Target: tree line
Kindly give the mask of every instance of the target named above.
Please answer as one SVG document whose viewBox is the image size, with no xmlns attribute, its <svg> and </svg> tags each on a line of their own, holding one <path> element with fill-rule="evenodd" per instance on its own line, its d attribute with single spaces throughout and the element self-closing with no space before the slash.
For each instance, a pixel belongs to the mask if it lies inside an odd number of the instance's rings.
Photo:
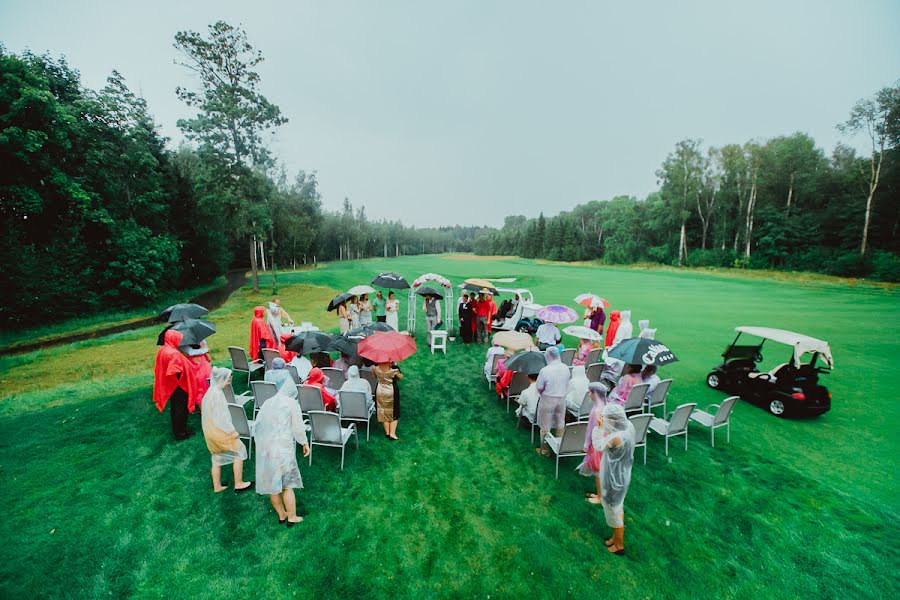
<svg viewBox="0 0 900 600">
<path fill-rule="evenodd" d="M 197 115 L 177 123 L 189 142 L 171 149 L 143 99 L 130 90 L 123 76 L 114 71 L 100 91 L 84 88 L 78 72 L 63 59 L 26 52 L 17 55 L 0 46 L 0 236 L 0 285 L 4 291 L 0 305 L 0 327 L 20 326 L 147 304 L 166 292 L 208 283 L 231 268 L 252 267 L 254 285 L 258 285 L 257 268 L 286 268 L 326 260 L 472 250 L 478 227 L 413 228 L 396 221 L 373 220 L 346 198 L 341 211 L 324 211 L 315 174 L 302 172 L 289 179 L 267 148 L 268 134 L 288 120 L 259 90 L 260 80 L 255 68 L 263 59 L 242 30 L 218 21 L 204 34 L 180 31 L 173 40 L 182 65 L 197 76 L 199 86 L 174 91 Z"/>
<path fill-rule="evenodd" d="M 599 259 L 610 264 L 648 262 L 678 265 L 804 270 L 847 276 L 869 276 L 886 281 L 900 281 L 897 238 L 900 208 L 900 83 L 857 103 L 839 129 L 848 134 L 861 134 L 871 145 L 871 155 L 862 156 L 846 144 L 839 144 L 829 156 L 805 133 L 706 148 L 699 139 L 680 140 L 657 171 L 659 190 L 642 199 L 626 196 L 583 204 L 553 217 L 526 218 L 520 215 L 507 217 L 502 228 L 482 233 L 474 244 L 478 254 L 515 254 L 527 257 L 567 261 Z"/>
</svg>

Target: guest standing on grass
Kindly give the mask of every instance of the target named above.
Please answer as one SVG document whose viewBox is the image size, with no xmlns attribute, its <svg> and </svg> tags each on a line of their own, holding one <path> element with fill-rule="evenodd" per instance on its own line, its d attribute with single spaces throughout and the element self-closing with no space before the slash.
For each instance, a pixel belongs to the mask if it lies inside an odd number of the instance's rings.
<svg viewBox="0 0 900 600">
<path fill-rule="evenodd" d="M 475 304 L 476 322 L 476 341 L 480 343 L 488 341 L 488 329 L 487 324 L 489 316 L 490 307 L 483 294 L 479 294 Z"/>
<path fill-rule="evenodd" d="M 249 353 L 252 360 L 262 359 L 261 350 L 265 348 L 273 348 L 277 349 L 279 347 L 265 318 L 266 310 L 263 306 L 258 306 L 254 308 L 254 317 L 251 323 Z"/>
<path fill-rule="evenodd" d="M 387 302 L 385 303 L 386 319 L 386 323 L 396 331 L 399 331 L 399 312 L 400 302 L 395 297 L 395 292 L 389 292 Z"/>
<path fill-rule="evenodd" d="M 352 330 L 358 328 L 360 325 L 360 321 L 361 309 L 359 299 L 358 297 L 353 297 L 350 301 L 348 308 L 349 308 L 350 322 L 350 329 Z"/>
<path fill-rule="evenodd" d="M 155 362 L 153 400 L 160 413 L 169 402 L 173 436 L 179 441 L 192 437 L 195 433 L 187 428 L 187 414 L 193 411 L 199 399 L 195 376 L 195 367 L 186 356 L 179 351 L 179 345 L 183 337 L 181 332 L 171 329 L 164 334 L 164 345 L 158 350 Z"/>
<path fill-rule="evenodd" d="M 592 433 L 592 444 L 602 455 L 600 466 L 601 500 L 607 525 L 613 529 L 612 537 L 604 541 L 609 552 L 619 555 L 625 555 L 624 536 L 624 514 L 623 503 L 630 484 L 635 442 L 635 429 L 621 406 L 614 404 L 607 404 L 602 412 L 602 430 L 596 427 Z"/>
<path fill-rule="evenodd" d="M 540 370 L 537 382 L 537 391 L 541 394 L 538 414 L 541 431 L 541 447 L 535 449 L 540 455 L 549 456 L 549 447 L 544 440 L 546 436 L 552 429 L 556 429 L 556 435 L 561 438 L 564 432 L 566 408 L 565 402 L 570 374 L 568 367 L 561 362 L 559 348 L 552 346 L 546 350 L 547 365 Z"/>
<path fill-rule="evenodd" d="M 606 316 L 601 306 L 597 306 L 592 311 L 590 323 L 590 328 L 602 336 L 604 324 L 605 324 Z"/>
<path fill-rule="evenodd" d="M 619 311 L 615 310 L 610 312 L 610 319 L 605 338 L 605 347 L 609 348 L 614 344 L 614 340 L 619 327 L 621 315 Z"/>
<path fill-rule="evenodd" d="M 302 489 L 303 485 L 297 462 L 295 444 L 301 444 L 304 457 L 308 456 L 310 451 L 300 407 L 297 399 L 298 391 L 292 381 L 286 381 L 278 390 L 277 394 L 266 401 L 260 409 L 255 422 L 254 438 L 257 446 L 256 473 L 256 491 L 261 495 L 268 495 L 271 503 L 278 516 L 278 522 L 290 527 L 304 519 L 297 514 L 294 488 Z"/>
<path fill-rule="evenodd" d="M 497 306 L 490 294 L 486 295 L 487 309 L 487 319 L 486 323 L 487 329 L 487 336 L 490 337 L 492 332 L 493 321 L 497 312 Z"/>
<path fill-rule="evenodd" d="M 376 317 L 376 322 L 386 322 L 386 312 L 385 308 L 386 304 L 382 291 L 378 290 L 376 294 L 376 298 L 372 302 L 372 308 L 375 313 Z"/>
<path fill-rule="evenodd" d="M 581 475 L 594 478 L 596 483 L 596 493 L 590 493 L 586 495 L 586 500 L 592 504 L 601 504 L 602 489 L 601 491 L 600 469 L 602 454 L 593 443 L 593 433 L 596 429 L 602 431 L 602 414 L 606 404 L 607 390 L 605 386 L 598 382 L 590 383 L 589 389 L 593 402 L 592 409 L 589 414 L 588 426 L 586 432 L 584 446 L 585 457 L 577 470 Z"/>
<path fill-rule="evenodd" d="M 242 479 L 243 462 L 247 457 L 247 451 L 232 422 L 223 388 L 231 384 L 232 371 L 225 368 L 215 367 L 212 369 L 210 386 L 202 400 L 202 427 L 207 447 L 211 454 L 211 475 L 214 493 L 220 493 L 229 487 L 221 482 L 221 467 L 232 464 L 234 478 L 234 492 L 242 492 L 251 488 L 252 483 Z"/>
<path fill-rule="evenodd" d="M 377 382 L 376 391 L 377 420 L 383 424 L 386 437 L 395 441 L 399 439 L 396 434 L 397 425 L 400 414 L 400 409 L 395 392 L 395 381 L 402 380 L 403 376 L 401 372 L 390 363 L 381 363 L 374 366 L 372 370 Z"/>
<path fill-rule="evenodd" d="M 360 311 L 360 319 L 359 323 L 361 327 L 372 323 L 372 306 L 367 294 L 361 294 L 359 305 Z"/>
<path fill-rule="evenodd" d="M 472 320 L 474 317 L 474 310 L 470 301 L 468 293 L 464 293 L 458 306 L 459 329 L 462 339 L 465 344 L 471 343 L 472 339 Z"/>
<path fill-rule="evenodd" d="M 338 304 L 337 310 L 339 321 L 340 334 L 346 333 L 350 330 L 351 318 L 350 312 L 346 301 Z"/>
</svg>

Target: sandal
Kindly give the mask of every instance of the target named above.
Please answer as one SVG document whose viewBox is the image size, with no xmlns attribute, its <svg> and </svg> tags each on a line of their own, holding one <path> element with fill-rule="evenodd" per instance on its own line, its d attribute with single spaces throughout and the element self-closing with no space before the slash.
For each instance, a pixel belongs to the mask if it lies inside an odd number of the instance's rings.
<svg viewBox="0 0 900 600">
<path fill-rule="evenodd" d="M 236 493 L 240 493 L 248 491 L 252 489 L 253 487 L 253 482 L 247 482 L 246 486 L 242 488 L 239 488 L 235 487 L 234 492 Z"/>
</svg>

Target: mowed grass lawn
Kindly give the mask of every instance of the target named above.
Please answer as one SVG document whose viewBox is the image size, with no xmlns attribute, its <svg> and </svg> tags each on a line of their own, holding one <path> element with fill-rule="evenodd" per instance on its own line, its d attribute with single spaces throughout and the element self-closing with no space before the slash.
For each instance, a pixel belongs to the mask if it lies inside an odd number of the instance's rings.
<svg viewBox="0 0 900 600">
<path fill-rule="evenodd" d="M 161 416 L 150 403 L 156 327 L 0 360 L 0 469 L 5 513 L 0 526 L 0 597 L 509 597 L 524 598 L 653 597 L 897 597 L 898 553 L 898 328 L 900 316 L 897 291 L 825 280 L 765 279 L 704 273 L 600 268 L 461 256 L 434 256 L 344 263 L 279 276 L 281 301 L 294 316 L 336 330 L 336 319 L 323 310 L 331 295 L 389 269 L 413 278 L 434 271 L 457 283 L 466 277 L 514 277 L 542 303 L 569 303 L 581 291 L 599 292 L 618 309 L 632 309 L 634 323 L 645 317 L 682 360 L 663 372 L 675 380 L 668 407 L 690 401 L 704 407 L 725 397 L 705 387 L 704 378 L 741 323 L 788 328 L 830 341 L 838 368 L 825 380 L 833 394 L 832 412 L 813 420 L 780 420 L 751 405 L 739 402 L 733 415 L 731 443 L 710 448 L 708 430 L 692 424 L 689 450 L 675 442 L 667 459 L 660 439 L 651 433 L 647 465 L 637 460 L 626 504 L 626 558 L 607 555 L 602 542 L 606 529 L 601 511 L 582 500 L 594 483 L 574 473 L 577 459 L 563 459 L 559 481 L 552 461 L 535 456 L 527 434 L 488 390 L 481 372 L 485 347 L 452 344 L 446 356 L 427 353 L 420 322 L 419 353 L 404 363 L 403 412 L 396 444 L 377 433 L 350 450 L 342 473 L 337 451 L 317 448 L 313 466 L 300 462 L 306 488 L 298 495 L 308 514 L 304 524 L 289 530 L 279 526 L 266 498 L 253 494 L 211 494 L 209 456 L 201 435 L 177 445 L 171 439 L 168 410 Z M 269 298 L 243 288 L 210 317 L 220 325 L 211 342 L 216 363 L 225 365 L 227 344 L 246 345 L 252 306 Z M 789 350 L 771 346 L 765 364 L 785 361 Z M 253 479 L 253 460 L 244 471 Z"/>
</svg>

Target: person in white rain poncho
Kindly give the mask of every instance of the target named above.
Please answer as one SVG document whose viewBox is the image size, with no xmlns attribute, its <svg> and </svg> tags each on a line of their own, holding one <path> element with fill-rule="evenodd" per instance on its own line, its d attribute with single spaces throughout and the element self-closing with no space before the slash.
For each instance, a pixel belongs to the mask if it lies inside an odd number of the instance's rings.
<svg viewBox="0 0 900 600">
<path fill-rule="evenodd" d="M 649 326 L 649 320 L 639 320 L 639 338 L 655 339 L 656 329 L 651 329 Z"/>
<path fill-rule="evenodd" d="M 585 396 L 588 392 L 590 382 L 586 376 L 586 370 L 584 366 L 573 366 L 571 373 L 571 378 L 568 384 L 568 389 L 566 399 L 566 407 L 577 412 L 582 405 Z"/>
<path fill-rule="evenodd" d="M 496 343 L 495 343 L 486 351 L 486 359 L 483 370 L 487 380 L 490 381 L 492 373 L 493 363 L 493 357 L 496 355 L 502 355 L 506 352 L 503 347 Z"/>
<path fill-rule="evenodd" d="M 612 346 L 614 346 L 625 339 L 629 339 L 633 337 L 633 325 L 631 321 L 631 310 L 623 310 L 620 314 L 620 323 L 616 332 Z"/>
<path fill-rule="evenodd" d="M 274 301 L 268 303 L 267 309 L 267 322 L 274 335 L 276 341 L 280 341 L 282 333 L 282 316 L 291 325 L 293 325 L 293 321 L 289 314 L 281 307 L 277 297 L 272 300 Z"/>
<path fill-rule="evenodd" d="M 234 484 L 235 493 L 249 489 L 253 484 L 242 479 L 243 462 L 247 457 L 247 451 L 232 423 L 223 389 L 231 382 L 231 370 L 225 368 L 213 367 L 210 380 L 210 386 L 202 401 L 202 427 L 206 443 L 211 455 L 212 464 L 211 473 L 214 492 L 223 492 L 228 486 L 221 483 L 221 466 L 233 464 Z"/>
<path fill-rule="evenodd" d="M 310 451 L 306 434 L 305 425 L 297 399 L 298 393 L 297 388 L 288 374 L 275 396 L 267 400 L 259 411 L 255 423 L 255 437 L 257 449 L 256 470 L 256 489 L 260 495 L 269 495 L 271 503 L 278 515 L 278 523 L 285 523 L 289 527 L 303 520 L 296 512 L 296 499 L 293 488 L 304 488 L 297 462 L 295 443 L 302 445 L 304 457 L 308 456 Z"/>
<path fill-rule="evenodd" d="M 347 378 L 339 390 L 341 392 L 363 392 L 366 396 L 366 405 L 368 410 L 371 410 L 374 405 L 373 393 L 370 382 L 361 378 L 358 366 L 352 364 L 347 371 Z"/>
<path fill-rule="evenodd" d="M 593 448 L 602 453 L 600 468 L 601 501 L 607 523 L 613 530 L 613 536 L 605 541 L 608 551 L 615 554 L 624 555 L 624 514 L 623 503 L 630 484 L 635 441 L 635 433 L 633 425 L 627 417 L 622 407 L 616 404 L 606 404 L 602 414 L 602 427 L 595 428 L 592 433 Z"/>
</svg>

